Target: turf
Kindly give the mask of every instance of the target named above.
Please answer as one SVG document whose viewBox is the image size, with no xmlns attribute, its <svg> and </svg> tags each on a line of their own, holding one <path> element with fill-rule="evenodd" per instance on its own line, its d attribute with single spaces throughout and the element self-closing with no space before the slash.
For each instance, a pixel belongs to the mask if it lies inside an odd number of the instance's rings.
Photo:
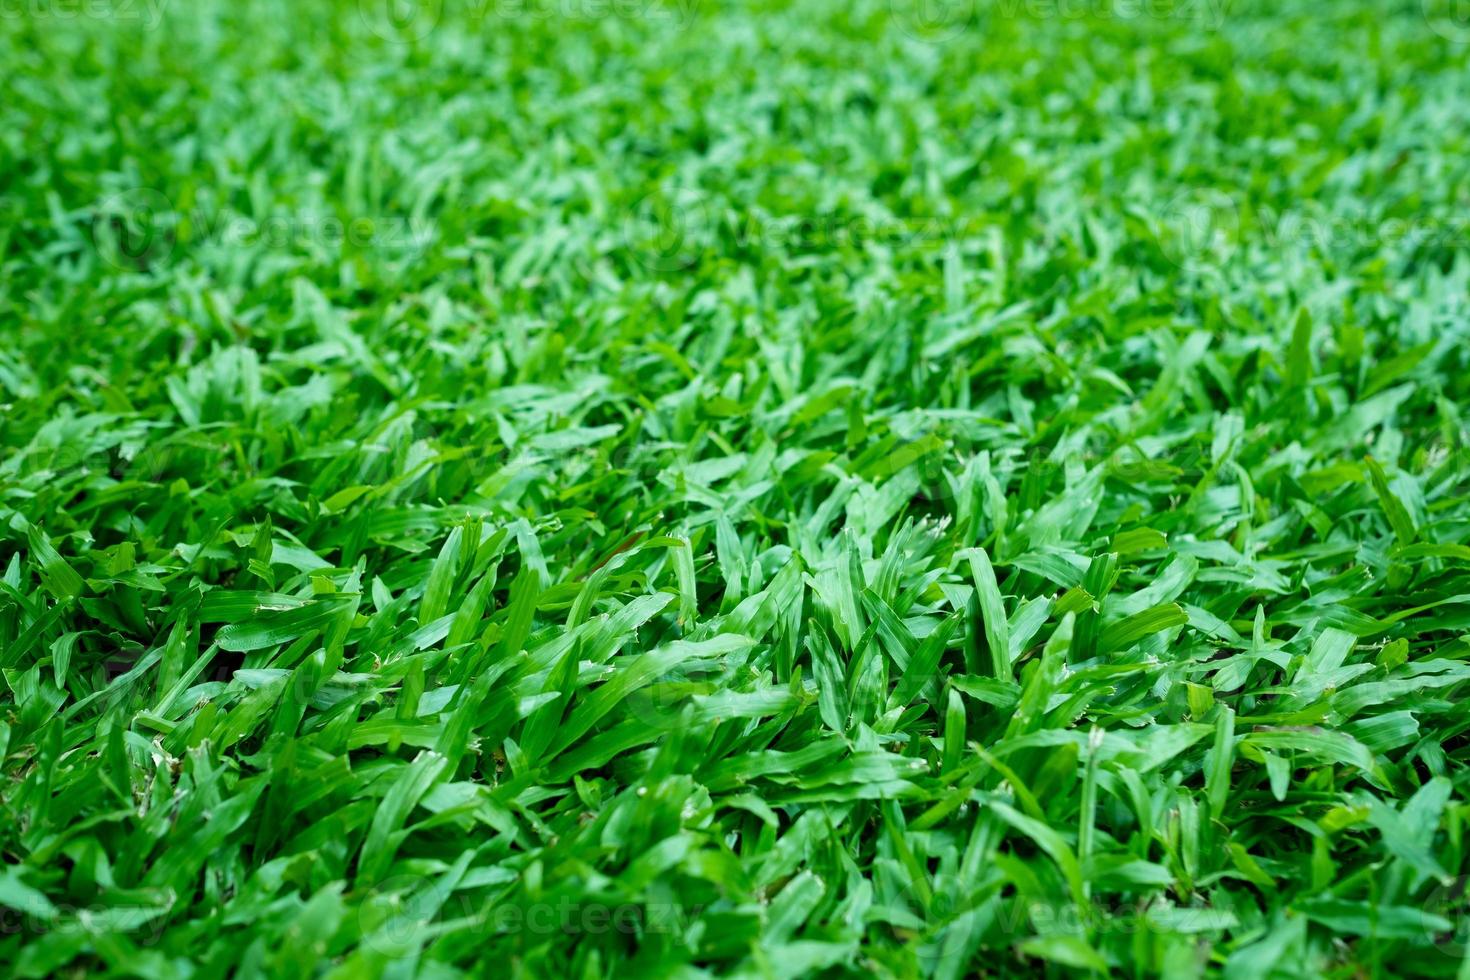
<svg viewBox="0 0 1470 980">
<path fill-rule="evenodd" d="M 1234 0 L 715 3 L 710 0 L 544 0 L 403 4 L 27 0 L 0 20 L 0 964 L 14 976 L 260 977 L 957 977 L 974 974 L 1173 976 L 1470 976 L 1465 895 L 1470 745 L 1470 472 L 1464 415 L 1470 380 L 1470 27 L 1452 4 Z"/>
</svg>

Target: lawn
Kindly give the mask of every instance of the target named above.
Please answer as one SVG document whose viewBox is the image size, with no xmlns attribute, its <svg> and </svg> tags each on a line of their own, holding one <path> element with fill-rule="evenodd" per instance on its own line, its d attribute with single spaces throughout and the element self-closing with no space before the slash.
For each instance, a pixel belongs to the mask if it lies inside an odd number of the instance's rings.
<svg viewBox="0 0 1470 980">
<path fill-rule="evenodd" d="M 1470 977 L 1470 140 L 1470 19 L 1453 0 L 754 0 L 10 0 L 0 12 L 0 972 L 20 977 L 957 977 L 972 976 Z"/>
</svg>

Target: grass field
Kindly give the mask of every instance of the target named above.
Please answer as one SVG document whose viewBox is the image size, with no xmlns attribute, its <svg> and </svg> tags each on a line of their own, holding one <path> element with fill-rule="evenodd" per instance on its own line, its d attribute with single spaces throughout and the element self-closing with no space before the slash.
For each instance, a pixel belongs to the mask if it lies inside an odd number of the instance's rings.
<svg viewBox="0 0 1470 980">
<path fill-rule="evenodd" d="M 1470 977 L 1470 455 L 1470 20 L 1456 3 L 1226 0 L 792 0 L 433 0 L 423 3 L 136 0 L 10 0 L 0 12 L 0 970 L 21 977 L 960 977 L 970 975 Z"/>
</svg>

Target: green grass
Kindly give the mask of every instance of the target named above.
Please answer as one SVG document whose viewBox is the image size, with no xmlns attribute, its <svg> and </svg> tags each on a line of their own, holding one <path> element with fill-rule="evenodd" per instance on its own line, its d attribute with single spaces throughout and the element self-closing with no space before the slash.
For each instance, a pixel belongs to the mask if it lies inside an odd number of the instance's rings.
<svg viewBox="0 0 1470 980">
<path fill-rule="evenodd" d="M 1463 413 L 1470 396 L 1470 24 L 1449 4 L 1234 0 L 716 3 L 712 0 L 443 0 L 393 20 L 375 3 L 28 1 L 0 13 L 0 963 L 14 976 L 562 977 L 1087 975 L 1469 976 L 1470 473 Z"/>
</svg>

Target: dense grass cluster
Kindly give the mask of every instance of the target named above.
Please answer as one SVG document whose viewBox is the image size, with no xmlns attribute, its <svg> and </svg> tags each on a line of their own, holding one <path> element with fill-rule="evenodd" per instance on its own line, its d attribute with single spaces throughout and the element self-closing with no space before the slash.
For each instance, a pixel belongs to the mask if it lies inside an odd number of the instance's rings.
<svg viewBox="0 0 1470 980">
<path fill-rule="evenodd" d="M 1470 209 L 1470 26 L 1452 4 L 1233 0 L 791 0 L 447 0 L 419 3 L 28 0 L 0 12 L 0 965 L 16 976 L 256 977 L 961 976 L 979 973 L 1466 977 L 1470 693 Z"/>
</svg>

